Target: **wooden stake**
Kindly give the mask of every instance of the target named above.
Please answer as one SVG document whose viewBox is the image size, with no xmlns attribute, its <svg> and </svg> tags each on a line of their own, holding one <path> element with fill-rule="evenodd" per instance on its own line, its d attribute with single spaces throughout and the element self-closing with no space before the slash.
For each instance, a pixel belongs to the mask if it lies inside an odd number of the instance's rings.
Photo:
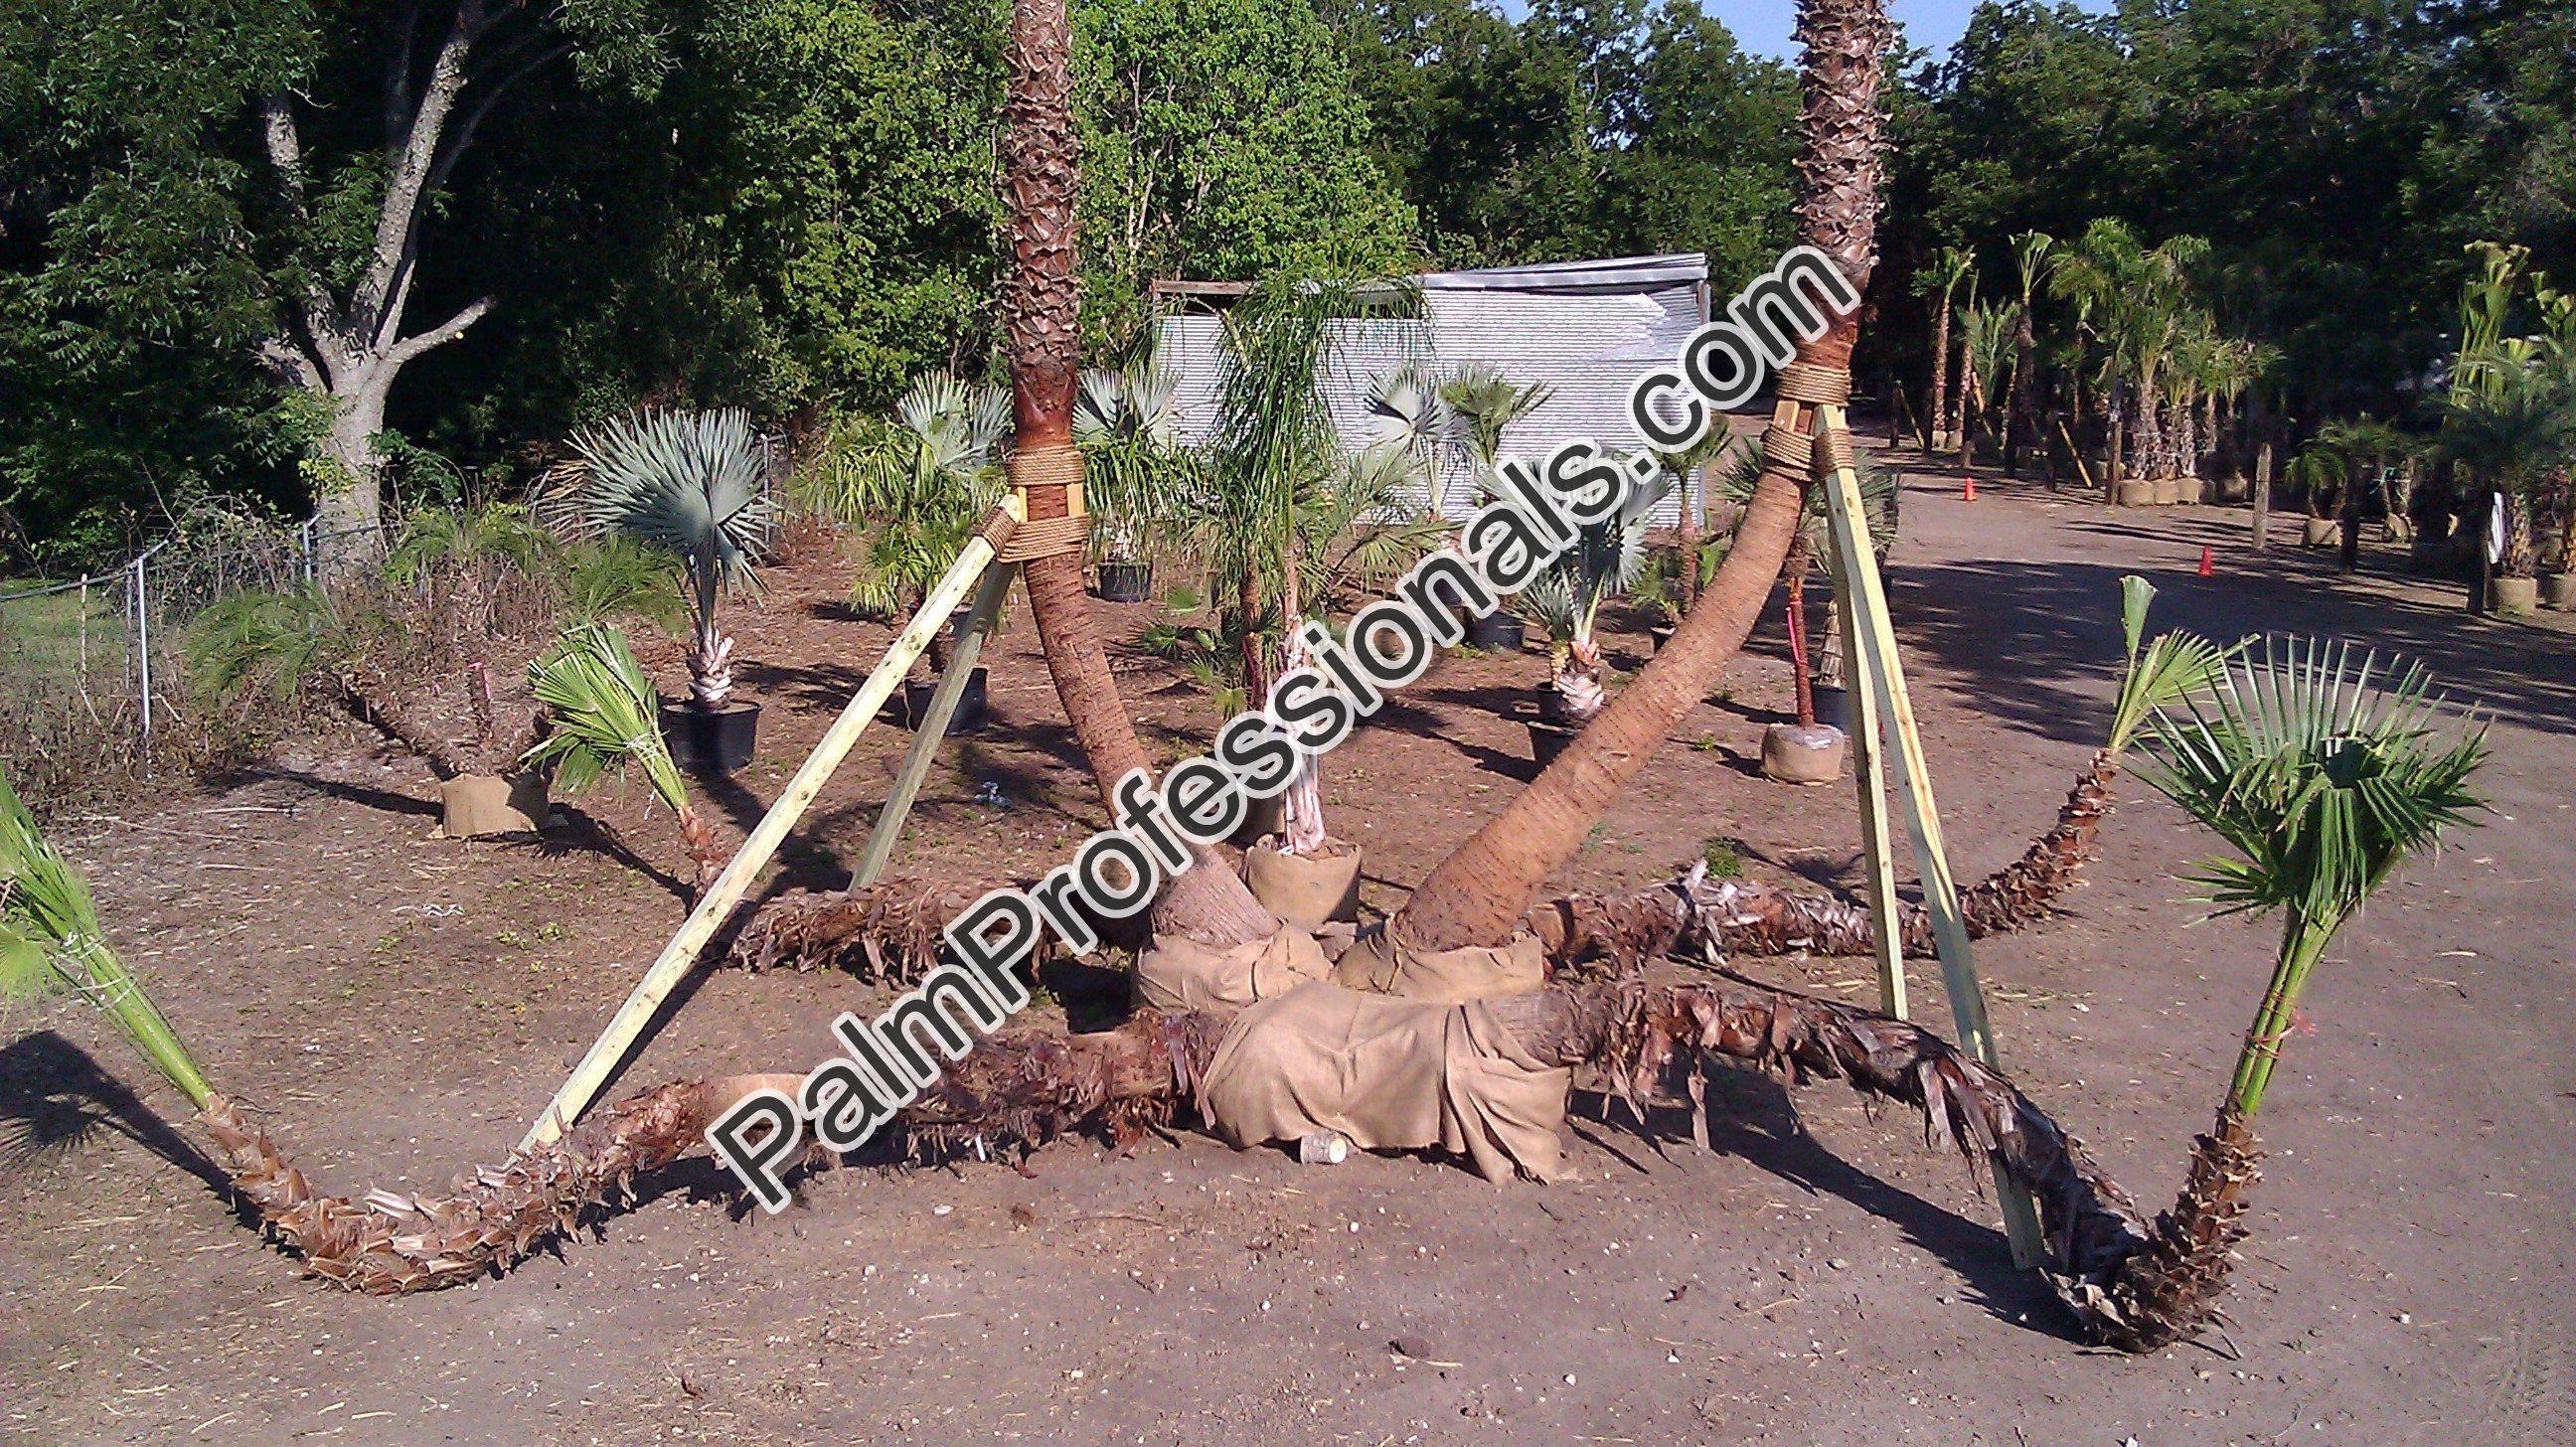
<svg viewBox="0 0 2576 1447">
<path fill-rule="evenodd" d="M 849 887 L 863 888 L 877 881 L 898 843 L 911 808 L 936 759 L 938 750 L 979 657 L 983 642 L 995 625 L 1017 569 L 1014 565 L 998 564 L 987 569 L 964 634 L 955 643 L 950 662 L 915 727 L 915 735 L 874 826 Z"/>
<path fill-rule="evenodd" d="M 1887 805 L 1883 738 L 1870 661 L 1858 643 L 1851 585 L 1854 523 L 1839 503 L 1838 489 L 1828 489 L 1828 511 L 1835 543 L 1834 584 L 1851 729 L 1849 740 L 1858 795 L 1867 896 L 1873 916 L 1873 946 L 1879 974 L 1882 1011 L 1901 1020 L 1910 1017 L 1901 932 L 1892 927 L 1899 916 Z"/>
<path fill-rule="evenodd" d="M 623 1003 L 520 1143 L 521 1152 L 556 1140 L 587 1108 L 717 929 L 727 917 L 922 652 L 994 558 L 993 545 L 979 534 L 970 539 L 884 656 Z M 1015 494 L 1003 503 L 1015 521 L 1021 516 Z"/>
<path fill-rule="evenodd" d="M 1847 466 L 1830 474 L 1828 507 L 1853 602 L 1845 633 L 1855 642 L 1861 673 L 1895 738 L 1894 758 L 1911 842 L 1960 1043 L 1990 1067 L 2001 1068 L 1941 832 L 1938 814 L 1880 577 L 1864 529 L 1865 510 L 1856 474 Z M 2016 1264 L 2032 1270 L 2047 1260 L 2036 1210 L 2028 1194 L 1995 1168 L 1997 1192 Z M 1816 436 L 1844 428 L 1841 408 L 1817 408 Z M 1892 914 L 1880 913 L 1879 934 L 1895 933 Z"/>
</svg>

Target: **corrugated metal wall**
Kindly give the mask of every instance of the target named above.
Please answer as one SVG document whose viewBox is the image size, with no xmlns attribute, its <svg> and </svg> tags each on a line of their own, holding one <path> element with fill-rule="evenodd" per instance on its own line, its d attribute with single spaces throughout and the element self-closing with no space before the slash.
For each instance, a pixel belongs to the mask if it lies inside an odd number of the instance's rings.
<svg viewBox="0 0 2576 1447">
<path fill-rule="evenodd" d="M 1324 386 L 1347 445 L 1365 446 L 1373 433 L 1368 398 L 1372 381 L 1414 360 L 1446 375 L 1472 363 L 1492 367 L 1518 384 L 1543 383 L 1553 389 L 1547 403 L 1505 432 L 1505 452 L 1537 460 L 1565 441 L 1586 437 L 1617 449 L 1635 449 L 1641 440 L 1625 416 L 1627 393 L 1636 376 L 1651 365 L 1672 360 L 1707 315 L 1705 258 L 1687 254 L 1424 275 L 1421 320 L 1356 322 L 1344 328 L 1328 360 Z M 1161 340 L 1163 358 L 1177 373 L 1175 397 L 1183 440 L 1198 443 L 1212 426 L 1223 363 L 1222 321 L 1199 312 L 1166 318 Z M 1443 511 L 1464 518 L 1476 504 L 1463 461 L 1452 460 Z M 1658 522 L 1677 522 L 1681 500 L 1673 497 L 1659 509 Z"/>
</svg>

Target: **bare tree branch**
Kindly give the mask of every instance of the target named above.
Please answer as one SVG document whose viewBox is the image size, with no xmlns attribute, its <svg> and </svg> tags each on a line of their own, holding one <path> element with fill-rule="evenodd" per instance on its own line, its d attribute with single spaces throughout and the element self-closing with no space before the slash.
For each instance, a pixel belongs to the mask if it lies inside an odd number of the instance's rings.
<svg viewBox="0 0 2576 1447">
<path fill-rule="evenodd" d="M 291 99 L 284 90 L 264 94 L 259 103 L 266 153 L 295 209 L 300 213 L 305 205 L 306 181 L 299 137 L 291 110 Z"/>
<path fill-rule="evenodd" d="M 312 391 L 323 390 L 324 380 L 316 362 L 290 338 L 282 335 L 263 339 L 253 350 L 260 363 L 289 385 Z"/>
<path fill-rule="evenodd" d="M 420 7 L 419 0 L 412 0 L 405 8 L 395 39 L 394 56 L 385 73 L 383 115 L 385 136 L 384 147 L 389 158 L 396 154 L 411 117 L 411 79 L 415 38 Z"/>
<path fill-rule="evenodd" d="M 444 323 L 392 345 L 382 353 L 382 363 L 388 369 L 398 368 L 427 351 L 456 340 L 491 309 L 494 299 L 486 295 L 473 301 Z"/>
<path fill-rule="evenodd" d="M 372 337 L 379 331 L 385 299 L 391 294 L 426 193 L 426 186 L 449 116 L 466 82 L 466 68 L 471 45 L 487 24 L 481 0 L 461 0 L 449 30 L 440 46 L 391 168 L 377 227 L 373 259 L 351 297 L 346 313 L 357 333 Z"/>
</svg>

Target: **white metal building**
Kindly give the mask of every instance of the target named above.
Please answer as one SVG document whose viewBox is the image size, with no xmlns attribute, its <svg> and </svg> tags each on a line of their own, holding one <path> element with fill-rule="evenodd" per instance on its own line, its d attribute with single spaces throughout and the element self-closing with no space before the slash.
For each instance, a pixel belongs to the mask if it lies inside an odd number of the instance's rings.
<svg viewBox="0 0 2576 1447">
<path fill-rule="evenodd" d="M 1334 348 L 1324 386 L 1348 444 L 1364 446 L 1370 435 L 1369 389 L 1375 378 L 1417 360 L 1443 376 L 1471 363 L 1487 365 L 1519 384 L 1544 383 L 1552 390 L 1547 402 L 1504 434 L 1505 452 L 1535 459 L 1565 441 L 1584 437 L 1629 450 L 1641 443 L 1625 412 L 1628 391 L 1638 373 L 1659 362 L 1670 362 L 1710 313 L 1706 256 L 1684 253 L 1433 273 L 1418 276 L 1424 315 L 1418 320 L 1354 321 Z M 1175 374 L 1175 404 L 1184 441 L 1201 441 L 1211 424 L 1222 365 L 1222 322 L 1202 307 L 1165 318 L 1160 355 Z M 1447 486 L 1444 511 L 1462 518 L 1476 505 L 1471 488 Z M 1678 499 L 1666 499 L 1659 522 L 1678 517 Z M 1239 294 L 1240 287 L 1190 289 L 1200 294 Z"/>
</svg>

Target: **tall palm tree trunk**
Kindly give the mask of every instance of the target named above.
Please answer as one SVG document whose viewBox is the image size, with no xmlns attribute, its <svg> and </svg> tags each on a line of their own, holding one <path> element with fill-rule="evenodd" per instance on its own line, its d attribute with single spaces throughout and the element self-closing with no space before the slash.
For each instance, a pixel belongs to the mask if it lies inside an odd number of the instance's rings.
<svg viewBox="0 0 2576 1447">
<path fill-rule="evenodd" d="M 1012 258 L 1003 298 L 1018 455 L 1072 447 L 1070 426 L 1080 355 L 1076 219 L 1078 168 L 1069 64 L 1070 35 L 1066 0 L 1015 0 L 1007 46 L 1003 185 Z M 1152 765 L 1118 692 L 1084 586 L 1079 552 L 1061 552 L 1023 564 L 1023 576 L 1049 672 L 1106 805 L 1116 780 Z M 1155 903 L 1153 926 L 1217 944 L 1236 944 L 1277 930 L 1278 924 L 1211 851 L 1199 850 L 1199 865 L 1172 882 Z M 1062 481 L 1038 481 L 1026 491 L 1032 521 L 1064 517 L 1071 511 L 1068 489 Z"/>
<path fill-rule="evenodd" d="M 1594 824 L 1741 648 L 1800 529 L 1805 479 L 1767 465 L 1746 508 L 1736 543 L 1705 594 L 1682 620 L 1673 639 L 1524 792 L 1433 871 L 1388 926 L 1399 943 L 1426 950 L 1502 944 L 1513 934 L 1542 884 L 1580 848 Z M 1882 150 L 1881 65 L 1892 29 L 1878 0 L 1802 0 L 1797 35 L 1805 43 L 1797 239 L 1836 259 L 1857 290 L 1864 291 L 1873 265 Z M 1847 374 L 1859 317 L 1853 312 L 1798 349 L 1798 361 Z M 1812 424 L 1811 408 L 1783 402 L 1781 424 L 1803 432 Z"/>
<path fill-rule="evenodd" d="M 1947 420 L 1950 400 L 1950 342 L 1951 320 L 1950 293 L 1945 288 L 1938 303 L 1933 339 L 1933 371 L 1931 401 L 1926 423 L 1925 450 L 1928 454 L 1941 445 Z"/>
</svg>

